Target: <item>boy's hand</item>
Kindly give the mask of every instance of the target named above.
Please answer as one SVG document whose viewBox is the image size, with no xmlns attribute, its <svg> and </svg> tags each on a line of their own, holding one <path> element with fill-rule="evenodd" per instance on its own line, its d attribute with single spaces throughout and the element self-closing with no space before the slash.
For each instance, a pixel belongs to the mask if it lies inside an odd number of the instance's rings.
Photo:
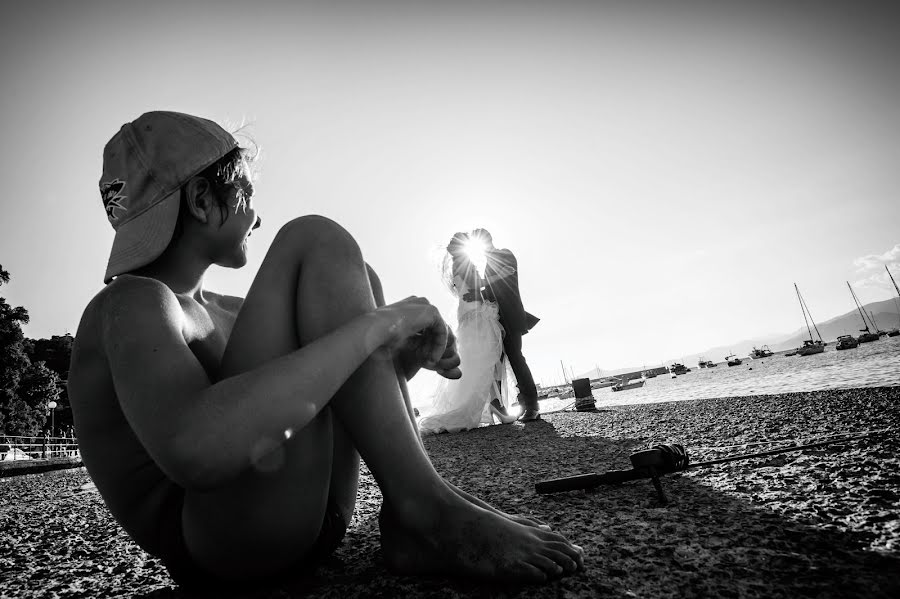
<svg viewBox="0 0 900 599">
<path fill-rule="evenodd" d="M 457 348 L 455 336 L 449 326 L 447 328 L 448 338 L 444 353 L 441 358 L 435 365 L 433 370 L 442 376 L 449 379 L 459 379 L 462 375 L 460 368 L 460 359 Z"/>
<path fill-rule="evenodd" d="M 438 310 L 424 298 L 412 296 L 403 300 L 376 309 L 376 314 L 387 320 L 389 336 L 385 344 L 389 349 L 413 358 L 410 362 L 433 370 L 437 369 L 439 363 L 443 364 L 451 333 Z M 452 346 L 455 355 L 455 339 Z"/>
<path fill-rule="evenodd" d="M 425 343 L 422 335 L 416 335 L 408 339 L 406 343 L 398 349 L 395 355 L 402 374 L 407 381 L 412 379 L 421 368 L 433 370 L 442 376 L 449 379 L 457 379 L 463 376 L 459 368 L 460 360 L 457 350 L 455 337 L 448 326 L 448 340 L 443 354 L 438 362 L 432 366 L 427 366 L 421 362 L 422 347 Z"/>
</svg>

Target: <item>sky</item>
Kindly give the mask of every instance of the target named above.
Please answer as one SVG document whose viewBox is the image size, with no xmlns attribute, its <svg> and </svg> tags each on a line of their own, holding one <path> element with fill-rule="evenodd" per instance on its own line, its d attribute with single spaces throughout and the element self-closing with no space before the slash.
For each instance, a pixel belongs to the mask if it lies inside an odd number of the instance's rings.
<svg viewBox="0 0 900 599">
<path fill-rule="evenodd" d="M 688 354 L 743 339 L 785 335 L 805 326 L 792 283 L 797 283 L 816 321 L 855 309 L 845 281 L 850 281 L 863 304 L 895 296 L 883 266 L 900 276 L 900 70 L 895 67 L 900 48 L 889 3 L 852 2 L 529 2 L 156 2 L 35 0 L 6 6 L 0 28 L 0 130 L 7 136 L 0 148 L 5 187 L 0 214 L 0 263 L 13 277 L 0 291 L 10 304 L 26 306 L 32 317 L 25 334 L 33 338 L 76 332 L 83 307 L 99 291 L 113 236 L 97 192 L 103 146 L 121 125 L 150 110 L 177 110 L 243 128 L 262 149 L 254 201 L 264 224 L 252 237 L 250 263 L 240 271 L 213 268 L 206 281 L 210 290 L 243 296 L 277 229 L 297 215 L 322 213 L 353 233 L 393 302 L 413 294 L 427 297 L 454 323 L 455 300 L 440 282 L 441 251 L 454 232 L 483 226 L 518 257 L 524 306 L 542 320 L 524 340 L 524 352 L 539 383 L 562 382 L 561 362 L 571 372 L 668 363 Z M 416 379 L 413 393 L 425 393 L 435 379 L 430 372 Z"/>
</svg>

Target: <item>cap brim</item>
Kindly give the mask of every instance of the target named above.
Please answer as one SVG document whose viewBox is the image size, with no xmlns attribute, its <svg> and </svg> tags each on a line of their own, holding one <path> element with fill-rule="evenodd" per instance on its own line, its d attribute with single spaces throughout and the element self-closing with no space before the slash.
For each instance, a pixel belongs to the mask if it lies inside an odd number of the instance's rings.
<svg viewBox="0 0 900 599">
<path fill-rule="evenodd" d="M 135 270 L 152 262 L 161 255 L 170 242 L 178 218 L 180 205 L 180 189 L 173 192 L 138 216 L 120 226 L 116 231 L 103 283 L 109 283 L 115 276 Z"/>
</svg>

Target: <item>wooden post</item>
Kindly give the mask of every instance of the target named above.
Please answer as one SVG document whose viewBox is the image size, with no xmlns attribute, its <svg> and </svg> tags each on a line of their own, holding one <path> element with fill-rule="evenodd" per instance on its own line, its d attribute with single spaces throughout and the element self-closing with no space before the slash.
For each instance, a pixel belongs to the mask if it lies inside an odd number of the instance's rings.
<svg viewBox="0 0 900 599">
<path fill-rule="evenodd" d="M 576 403 L 575 401 L 576 411 L 580 412 L 589 411 L 596 411 L 595 401 L 593 397 L 589 378 L 572 379 L 572 387 L 575 395 Z"/>
</svg>

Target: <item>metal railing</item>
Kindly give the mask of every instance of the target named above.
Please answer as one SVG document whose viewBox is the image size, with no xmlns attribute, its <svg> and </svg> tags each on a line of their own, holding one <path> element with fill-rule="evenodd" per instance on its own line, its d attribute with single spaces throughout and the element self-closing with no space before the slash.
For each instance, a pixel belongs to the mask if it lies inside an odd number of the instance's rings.
<svg viewBox="0 0 900 599">
<path fill-rule="evenodd" d="M 44 460 L 63 457 L 80 458 L 77 439 L 72 437 L 24 436 L 0 436 L 0 462 L 6 462 L 22 460 Z"/>
</svg>

